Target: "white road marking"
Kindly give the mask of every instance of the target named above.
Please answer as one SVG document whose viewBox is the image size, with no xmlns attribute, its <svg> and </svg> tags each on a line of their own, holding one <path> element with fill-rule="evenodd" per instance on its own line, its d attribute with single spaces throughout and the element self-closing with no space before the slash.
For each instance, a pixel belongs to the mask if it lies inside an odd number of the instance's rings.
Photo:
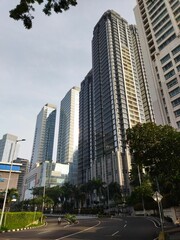
<svg viewBox="0 0 180 240">
<path fill-rule="evenodd" d="M 160 228 L 159 227 L 157 224 L 161 225 L 159 224 L 161 223 L 158 223 L 154 220 L 149 218 L 145 218 L 148 220 L 152 222 L 156 228 Z M 157 221 L 158 221 L 158 220 L 157 219 Z"/>
<path fill-rule="evenodd" d="M 101 222 L 99 220 L 98 224 L 95 225 L 86 229 L 83 230 L 72 234 L 66 235 L 66 236 L 55 239 L 55 240 L 59 240 L 67 238 L 81 233 L 84 232 L 85 232 L 98 226 L 99 225 L 100 225 Z"/>
<path fill-rule="evenodd" d="M 120 232 L 118 231 L 112 234 L 112 236 L 114 236 L 118 233 Z"/>
</svg>

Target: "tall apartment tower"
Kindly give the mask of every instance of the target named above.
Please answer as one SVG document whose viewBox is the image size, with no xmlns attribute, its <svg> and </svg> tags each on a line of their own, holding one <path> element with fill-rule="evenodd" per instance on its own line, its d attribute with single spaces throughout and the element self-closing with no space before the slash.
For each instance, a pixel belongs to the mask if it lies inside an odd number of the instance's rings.
<svg viewBox="0 0 180 240">
<path fill-rule="evenodd" d="M 156 124 L 167 124 L 180 129 L 180 0 L 137 0 L 137 5 L 134 10 L 142 48 L 150 90 L 155 117 Z"/>
<path fill-rule="evenodd" d="M 32 154 L 30 168 L 31 170 L 35 165 L 36 163 L 40 163 L 46 161 L 52 161 L 53 154 L 54 136 L 55 131 L 56 111 L 56 106 L 55 106 L 51 104 L 46 104 L 42 109 L 38 115 L 37 118 L 35 130 L 34 140 Z"/>
<path fill-rule="evenodd" d="M 136 27 L 128 24 L 121 16 L 112 10 L 108 10 L 103 15 L 97 24 L 94 29 L 92 43 L 92 58 L 93 96 L 94 142 L 94 158 L 92 162 L 92 178 L 98 179 L 99 178 L 106 183 L 117 182 L 124 188 L 124 192 L 128 193 L 129 189 L 129 171 L 131 162 L 129 153 L 126 144 L 126 129 L 135 125 L 140 122 L 153 121 L 154 119 L 148 87 L 140 45 L 140 42 Z"/>
<path fill-rule="evenodd" d="M 94 133 L 93 112 L 93 85 L 92 70 L 91 70 L 84 79 L 81 84 L 81 87 L 79 103 L 79 137 L 78 158 L 78 184 L 82 184 L 87 182 L 92 179 L 93 174 L 92 171 L 92 165 L 94 158 Z"/>
<path fill-rule="evenodd" d="M 74 160 L 74 158 L 77 154 L 78 147 L 79 129 L 79 91 L 80 91 L 79 87 L 72 87 L 68 92 L 62 100 L 61 102 L 60 111 L 59 130 L 58 139 L 57 154 L 57 158 L 56 162 L 59 163 L 72 163 Z"/>
<path fill-rule="evenodd" d="M 1 140 L 0 141 L 0 162 L 5 162 L 9 163 L 16 159 L 19 149 L 19 144 L 17 142 L 18 137 L 11 134 L 5 134 Z"/>
</svg>

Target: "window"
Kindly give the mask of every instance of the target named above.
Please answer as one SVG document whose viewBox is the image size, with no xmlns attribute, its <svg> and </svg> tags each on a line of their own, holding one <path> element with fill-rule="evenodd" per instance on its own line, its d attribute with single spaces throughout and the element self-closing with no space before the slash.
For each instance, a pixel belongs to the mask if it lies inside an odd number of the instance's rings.
<svg viewBox="0 0 180 240">
<path fill-rule="evenodd" d="M 150 15 L 153 13 L 152 17 L 151 15 L 150 18 L 152 21 L 162 10 L 163 9 L 165 8 L 165 4 L 163 3 L 153 14 L 154 8 L 150 11 L 149 12 Z"/>
<path fill-rule="evenodd" d="M 180 72 L 180 65 L 178 66 L 177 67 L 178 72 Z"/>
<path fill-rule="evenodd" d="M 177 16 L 180 12 L 180 8 L 176 8 L 178 9 L 174 12 L 174 16 Z"/>
<path fill-rule="evenodd" d="M 176 88 L 170 92 L 169 93 L 170 97 L 174 97 L 175 96 L 179 93 L 180 93 L 180 87 L 178 87 Z"/>
<path fill-rule="evenodd" d="M 168 21 L 155 35 L 156 39 L 157 38 L 171 25 L 171 21 Z"/>
<path fill-rule="evenodd" d="M 155 31 L 159 29 L 169 18 L 169 15 L 167 15 L 152 29 Z"/>
<path fill-rule="evenodd" d="M 172 54 L 174 55 L 180 51 L 180 45 L 177 46 L 177 47 L 172 50 Z"/>
<path fill-rule="evenodd" d="M 180 128 L 180 121 L 178 121 L 177 124 L 178 128 Z"/>
<path fill-rule="evenodd" d="M 168 89 L 177 84 L 178 83 L 177 78 L 176 78 L 172 80 L 168 83 L 167 84 Z"/>
<path fill-rule="evenodd" d="M 174 59 L 175 63 L 179 62 L 180 60 L 180 55 L 179 55 L 175 58 Z"/>
<path fill-rule="evenodd" d="M 175 107 L 179 105 L 180 105 L 180 98 L 179 98 L 175 99 L 175 100 L 171 102 L 173 107 Z"/>
<path fill-rule="evenodd" d="M 164 42 L 159 46 L 159 50 L 161 50 L 166 46 L 172 41 L 176 38 L 176 34 L 174 34 L 170 37 Z"/>
<path fill-rule="evenodd" d="M 179 7 L 179 1 L 176 1 L 178 2 L 174 2 L 176 3 L 171 7 L 173 11 L 178 5 Z"/>
<path fill-rule="evenodd" d="M 164 73 L 166 71 L 173 66 L 172 62 L 170 60 L 170 62 L 166 64 L 163 68 Z"/>
<path fill-rule="evenodd" d="M 175 117 L 179 117 L 180 115 L 180 109 L 176 110 L 178 111 L 174 111 Z"/>
<path fill-rule="evenodd" d="M 174 30 L 174 28 L 172 27 L 166 31 L 158 40 L 157 38 L 157 44 L 161 43 L 166 37 L 167 39 L 167 35 L 168 37 Z"/>
<path fill-rule="evenodd" d="M 167 9 L 166 9 L 160 13 L 156 18 L 155 20 L 154 18 L 154 22 L 153 20 L 152 25 L 156 25 L 154 24 L 156 23 L 167 13 Z"/>
<path fill-rule="evenodd" d="M 165 75 L 165 78 L 166 80 L 170 78 L 174 75 L 175 75 L 175 73 L 174 69 L 172 70 Z"/>
<path fill-rule="evenodd" d="M 160 61 L 161 61 L 161 64 L 163 64 L 168 60 L 170 59 L 170 54 L 167 54 L 167 55 L 163 57 Z"/>
<path fill-rule="evenodd" d="M 169 4 L 173 4 L 176 0 L 169 0 Z"/>
</svg>

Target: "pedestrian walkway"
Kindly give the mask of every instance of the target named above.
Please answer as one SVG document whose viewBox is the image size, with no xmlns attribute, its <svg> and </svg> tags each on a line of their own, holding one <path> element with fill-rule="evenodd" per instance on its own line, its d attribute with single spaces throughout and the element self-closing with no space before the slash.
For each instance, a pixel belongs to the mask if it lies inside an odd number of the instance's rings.
<svg viewBox="0 0 180 240">
<path fill-rule="evenodd" d="M 180 234 L 176 234 L 178 233 L 171 235 L 170 236 L 169 240 L 180 240 Z"/>
<path fill-rule="evenodd" d="M 180 240 L 180 227 L 176 227 L 171 229 L 166 230 L 166 231 L 169 235 L 169 239 L 172 240 Z"/>
</svg>

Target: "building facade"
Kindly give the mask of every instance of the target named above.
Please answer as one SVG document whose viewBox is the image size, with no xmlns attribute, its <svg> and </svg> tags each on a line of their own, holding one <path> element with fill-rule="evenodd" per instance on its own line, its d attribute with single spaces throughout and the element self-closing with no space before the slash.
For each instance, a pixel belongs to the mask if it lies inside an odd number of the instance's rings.
<svg viewBox="0 0 180 240">
<path fill-rule="evenodd" d="M 21 168 L 22 164 L 16 163 L 12 163 L 12 164 L 4 162 L 0 162 L 0 192 L 4 192 L 6 190 L 8 181 L 8 178 L 9 180 L 9 186 L 8 189 L 12 189 L 13 188 L 17 189 L 19 176 L 21 172 Z M 10 180 L 9 177 L 9 175 L 11 170 L 11 173 Z"/>
<path fill-rule="evenodd" d="M 59 186 L 63 185 L 64 182 L 68 181 L 69 168 L 69 164 L 54 163 L 51 161 L 45 161 L 41 163 L 37 163 L 35 167 L 29 172 L 25 175 L 24 186 L 23 184 L 22 193 L 22 200 L 27 199 L 32 199 L 33 197 L 32 193 L 32 189 L 38 187 L 44 187 L 44 192 L 46 188 L 50 188 L 55 186 Z"/>
<path fill-rule="evenodd" d="M 17 142 L 18 137 L 11 134 L 5 134 L 1 140 L 0 141 L 0 162 L 5 162 L 9 163 L 16 159 L 18 154 L 19 148 L 19 144 Z"/>
<path fill-rule="evenodd" d="M 69 175 L 69 182 L 73 184 L 77 184 L 77 178 L 78 150 L 79 128 L 79 96 L 80 88 L 78 87 L 72 87 L 68 92 L 62 100 L 61 102 L 60 111 L 59 129 L 58 138 L 57 153 L 57 157 L 56 161 L 57 163 L 61 163 L 70 164 Z"/>
<path fill-rule="evenodd" d="M 93 109 L 93 83 L 92 70 L 91 70 L 82 82 L 81 85 L 79 104 L 79 136 L 78 157 L 78 183 L 81 184 L 85 183 L 92 179 L 93 174 L 92 173 L 92 164 L 94 157 L 94 138 Z"/>
<path fill-rule="evenodd" d="M 23 199 L 23 192 L 25 180 L 25 175 L 28 173 L 29 169 L 29 160 L 21 158 L 16 158 L 18 159 L 14 160 L 14 163 L 17 163 L 21 164 L 21 172 L 18 179 L 17 189 L 18 191 L 20 201 L 24 200 Z"/>
<path fill-rule="evenodd" d="M 57 157 L 56 163 L 72 163 L 74 159 L 74 154 L 77 150 L 78 148 L 79 126 L 79 93 L 80 89 L 77 87 L 73 87 L 68 92 L 62 100 L 61 103 L 60 110 L 59 131 L 58 136 Z"/>
<path fill-rule="evenodd" d="M 85 132 L 88 124 L 94 129 L 83 135 L 89 134 L 89 145 L 93 147 L 92 160 L 84 165 L 80 163 L 81 172 L 87 172 L 85 177 L 81 177 L 81 181 L 87 181 L 89 175 L 91 179 L 100 179 L 104 182 L 108 183 L 113 182 L 118 182 L 121 186 L 125 194 L 129 194 L 129 173 L 131 162 L 130 155 L 126 144 L 126 140 L 125 136 L 127 128 L 132 127 L 138 123 L 142 123 L 148 121 L 154 121 L 153 111 L 152 109 L 150 95 L 148 91 L 148 87 L 140 45 L 140 42 L 136 27 L 128 24 L 127 21 L 114 11 L 108 10 L 101 18 L 94 28 L 92 43 L 92 78 L 92 90 L 91 87 L 91 81 L 87 82 L 88 86 L 82 88 L 80 103 L 80 125 L 81 127 L 80 132 Z M 93 108 L 93 123 L 88 123 L 83 126 L 83 117 L 85 122 L 85 108 L 90 115 Z M 82 153 L 81 145 L 87 140 L 81 136 L 79 148 L 80 154 Z M 86 100 L 83 103 L 83 95 Z M 87 91 L 86 97 L 84 92 Z M 90 151 L 88 154 L 91 155 Z"/>
<path fill-rule="evenodd" d="M 138 29 L 140 37 L 142 49 L 144 57 L 146 70 L 147 74 L 155 117 L 156 124 L 168 124 L 175 128 L 180 129 L 180 0 L 137 0 L 137 5 L 134 10 Z"/>
<path fill-rule="evenodd" d="M 54 136 L 55 132 L 56 112 L 56 108 L 54 105 L 50 104 L 46 104 L 42 109 L 38 115 L 37 118 L 35 130 L 33 147 L 31 160 L 30 169 L 32 169 L 38 162 L 40 163 L 44 161 L 51 161 L 53 156 Z"/>
</svg>

